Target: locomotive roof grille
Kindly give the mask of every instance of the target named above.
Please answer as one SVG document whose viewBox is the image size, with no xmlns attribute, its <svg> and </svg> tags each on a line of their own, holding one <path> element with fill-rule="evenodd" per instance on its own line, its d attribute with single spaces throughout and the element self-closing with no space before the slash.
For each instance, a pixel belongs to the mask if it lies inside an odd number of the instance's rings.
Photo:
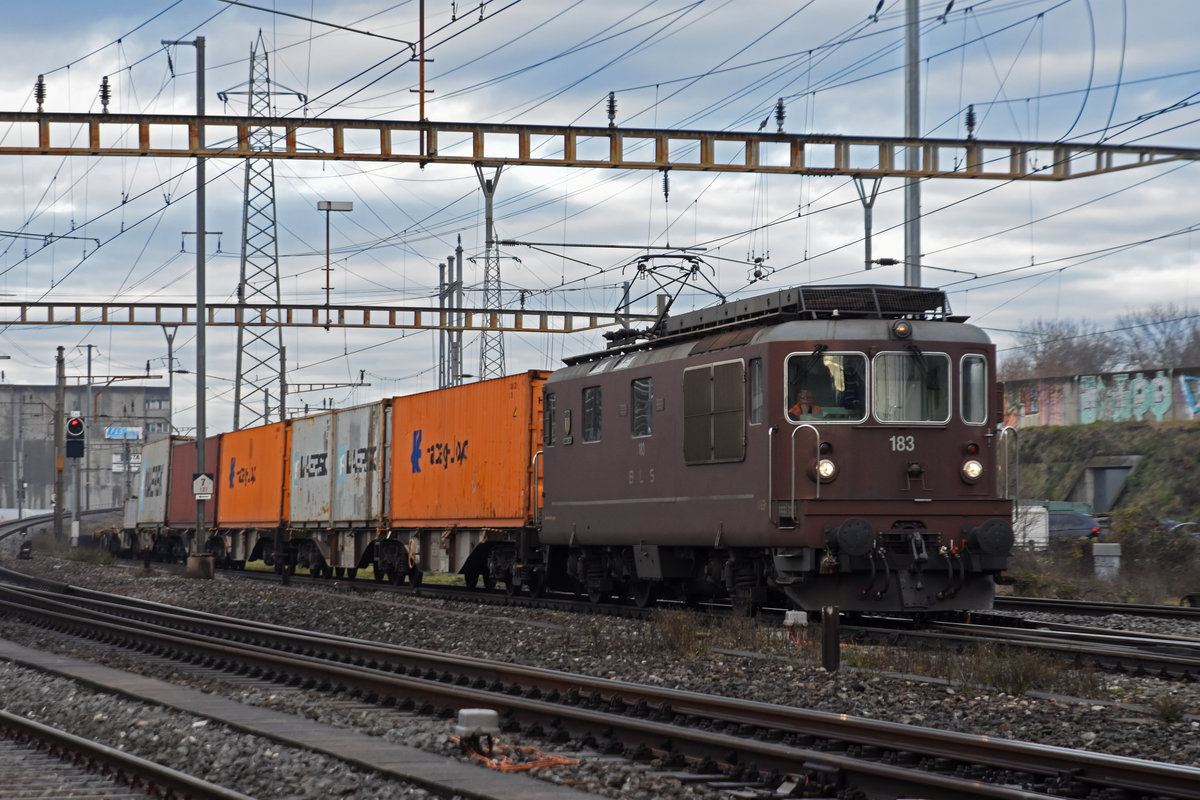
<svg viewBox="0 0 1200 800">
<path fill-rule="evenodd" d="M 640 332 L 627 329 L 604 335 L 610 339 L 609 350 L 563 359 L 568 365 L 610 356 L 618 352 L 628 352 L 698 337 L 714 331 L 779 323 L 794 320 L 847 319 L 920 319 L 962 322 L 967 318 L 952 316 L 946 294 L 940 289 L 876 285 L 844 285 L 840 286 L 802 286 L 724 303 L 700 310 L 667 317 L 649 331 Z"/>
<path fill-rule="evenodd" d="M 762 323 L 770 320 L 851 318 L 870 319 L 896 319 L 900 318 L 949 319 L 950 311 L 945 293 L 938 289 L 873 285 L 847 285 L 843 286 L 802 286 L 719 305 L 669 318 L 663 321 L 662 334 L 668 336 L 703 330 L 719 325 L 742 322 Z"/>
</svg>

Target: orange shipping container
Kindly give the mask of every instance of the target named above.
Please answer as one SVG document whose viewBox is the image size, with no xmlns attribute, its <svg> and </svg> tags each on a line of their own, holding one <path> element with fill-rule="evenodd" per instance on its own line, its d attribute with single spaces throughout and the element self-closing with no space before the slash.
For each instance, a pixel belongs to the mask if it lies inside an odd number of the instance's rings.
<svg viewBox="0 0 1200 800">
<path fill-rule="evenodd" d="M 284 473 L 286 461 L 285 449 L 284 423 L 280 422 L 261 427 L 240 430 L 224 434 L 221 447 L 220 470 L 217 474 L 221 501 L 218 511 L 218 526 L 225 529 L 246 528 L 272 528 L 279 525 L 284 503 L 284 488 L 287 484 Z"/>
<path fill-rule="evenodd" d="M 447 527 L 516 527 L 530 522 L 532 513 L 531 490 L 540 498 L 540 475 L 535 483 L 533 457 L 542 445 L 542 386 L 550 372 L 532 371 L 525 373 L 431 392 L 394 398 L 390 503 L 392 528 Z"/>
</svg>

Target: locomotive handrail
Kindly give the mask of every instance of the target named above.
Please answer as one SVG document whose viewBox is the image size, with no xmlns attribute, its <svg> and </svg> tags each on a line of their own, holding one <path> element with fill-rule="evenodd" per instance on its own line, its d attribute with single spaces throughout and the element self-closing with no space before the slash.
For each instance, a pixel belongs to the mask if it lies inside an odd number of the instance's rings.
<svg viewBox="0 0 1200 800">
<path fill-rule="evenodd" d="M 816 455 L 818 462 L 820 458 L 821 437 L 819 430 L 813 425 L 808 422 L 795 426 L 791 435 L 791 468 L 792 518 L 796 518 L 796 458 L 795 453 L 796 449 L 795 440 L 796 433 L 805 428 L 813 430 L 816 441 Z M 820 478 L 818 474 L 816 482 L 816 499 L 820 500 Z"/>
<path fill-rule="evenodd" d="M 531 520 L 535 525 L 539 525 L 541 521 L 541 508 L 539 504 L 537 463 L 543 454 L 544 450 L 538 450 L 534 454 L 531 460 L 530 479 L 530 502 Z"/>
<path fill-rule="evenodd" d="M 1001 429 L 1000 440 L 1004 445 L 1004 497 L 1014 500 L 1013 507 L 1013 521 L 1015 525 L 1019 518 L 1019 466 L 1020 462 L 1019 455 L 1019 437 L 1017 427 L 1006 425 Z M 1009 475 L 1013 464 L 1015 464 L 1015 476 L 1013 481 L 1017 496 L 1013 497 L 1010 492 L 1009 483 Z M 1010 458 L 1010 451 L 1007 443 L 1010 432 L 1013 441 L 1016 454 L 1015 461 Z"/>
<path fill-rule="evenodd" d="M 768 472 L 767 489 L 767 499 L 768 519 L 769 523 L 778 526 L 780 522 L 777 516 L 773 500 L 773 475 L 774 453 L 774 442 L 775 436 L 778 431 L 778 426 L 771 426 L 768 430 L 768 449 L 767 468 Z"/>
</svg>

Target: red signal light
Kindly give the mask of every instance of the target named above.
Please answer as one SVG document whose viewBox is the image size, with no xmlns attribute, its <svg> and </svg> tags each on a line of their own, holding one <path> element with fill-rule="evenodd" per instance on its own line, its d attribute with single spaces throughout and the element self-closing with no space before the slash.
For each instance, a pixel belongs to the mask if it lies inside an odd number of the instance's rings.
<svg viewBox="0 0 1200 800">
<path fill-rule="evenodd" d="M 85 425 L 82 419 L 78 417 L 73 417 L 67 421 L 66 428 L 66 456 L 69 458 L 82 458 L 84 454 L 85 430 Z"/>
</svg>

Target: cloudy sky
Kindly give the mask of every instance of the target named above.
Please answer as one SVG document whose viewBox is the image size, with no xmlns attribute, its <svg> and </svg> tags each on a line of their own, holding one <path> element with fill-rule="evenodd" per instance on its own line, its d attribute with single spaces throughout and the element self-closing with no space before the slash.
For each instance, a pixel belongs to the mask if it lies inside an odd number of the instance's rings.
<svg viewBox="0 0 1200 800">
<path fill-rule="evenodd" d="M 441 121 L 607 125 L 607 93 L 615 91 L 618 126 L 719 130 L 775 130 L 775 102 L 783 97 L 786 132 L 892 136 L 903 134 L 903 1 L 843 0 L 780 3 L 737 0 L 426 0 L 428 118 Z M 247 82 L 249 50 L 260 30 L 270 54 L 278 115 L 414 120 L 418 69 L 405 42 L 418 39 L 417 2 L 284 0 L 145 0 L 111 3 L 47 0 L 6 7 L 0 109 L 35 111 L 34 81 L 45 74 L 48 111 L 99 111 L 98 85 L 109 76 L 112 113 L 191 113 L 195 107 L 195 49 L 160 43 L 206 37 L 208 112 L 245 114 L 245 95 L 217 96 Z M 504 304 L 559 310 L 612 311 L 642 246 L 702 247 L 707 279 L 730 298 L 806 283 L 903 283 L 902 266 L 863 271 L 863 206 L 846 178 L 672 173 L 667 196 L 659 173 L 512 166 L 503 171 L 495 199 L 498 236 L 563 246 L 503 250 Z M 978 138 L 1196 146 L 1199 4 L 1185 0 L 977 0 L 967 3 L 938 0 L 921 4 L 921 135 L 964 138 L 966 108 L 974 106 Z M 1060 183 L 932 180 L 922 184 L 923 284 L 950 290 L 953 309 L 988 329 L 1002 348 L 1033 319 L 1070 318 L 1115 325 L 1118 315 L 1167 302 L 1193 307 L 1199 166 L 1180 162 Z M 7 300 L 195 302 L 193 168 L 188 160 L 31 157 L 0 158 L 0 288 Z M 324 220 L 318 200 L 352 200 L 355 210 L 332 218 L 334 303 L 428 305 L 436 294 L 438 266 L 461 240 L 467 256 L 467 305 L 482 305 L 483 202 L 474 170 L 460 166 L 276 162 L 281 292 L 285 304 L 324 301 Z M 437 387 L 435 333 L 287 330 L 289 382 L 367 382 L 372 386 L 292 396 L 289 406 L 348 405 Z M 0 332 L 5 381 L 52 383 L 54 347 L 67 347 L 69 375 L 84 375 L 89 343 L 96 375 L 165 374 L 167 345 L 159 329 L 100 327 L 10 327 Z M 239 269 L 243 167 L 215 159 L 208 167 L 209 256 L 208 301 L 235 300 Z M 213 327 L 208 333 L 209 432 L 232 425 L 235 332 Z M 562 357 L 600 347 L 599 336 L 507 336 L 507 370 L 555 367 Z M 901 180 L 887 179 L 874 206 L 874 256 L 903 257 Z M 194 382 L 176 375 L 176 426 L 194 425 Z M 174 344 L 178 368 L 192 369 L 196 356 L 191 330 L 181 330 Z M 690 286 L 679 302 L 688 309 L 711 303 L 713 296 Z M 466 370 L 478 372 L 478 339 L 467 334 Z M 750 279 L 755 258 L 769 268 L 765 280 Z"/>
</svg>

